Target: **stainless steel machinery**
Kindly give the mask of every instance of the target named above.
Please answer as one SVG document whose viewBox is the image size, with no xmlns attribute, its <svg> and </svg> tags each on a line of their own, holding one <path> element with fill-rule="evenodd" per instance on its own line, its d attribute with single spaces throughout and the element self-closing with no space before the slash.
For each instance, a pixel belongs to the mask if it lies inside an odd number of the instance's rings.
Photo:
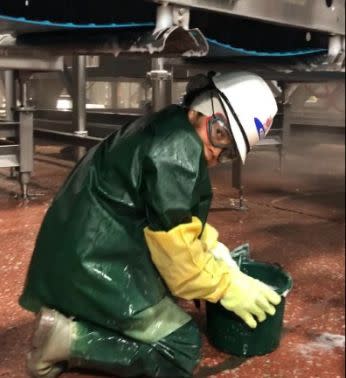
<svg viewBox="0 0 346 378">
<path fill-rule="evenodd" d="M 73 111 L 71 134 L 77 141 L 89 137 L 86 125 L 85 96 L 85 55 L 98 55 L 111 54 L 116 57 L 128 56 L 141 62 L 150 58 L 151 66 L 147 75 L 152 82 L 153 98 L 153 109 L 157 110 L 170 102 L 170 87 L 175 77 L 186 77 L 192 73 L 212 69 L 217 70 L 246 69 L 258 72 L 270 82 L 283 100 L 284 120 L 289 104 L 289 98 L 297 83 L 343 79 L 345 59 L 345 0 L 174 0 L 170 1 L 138 0 L 129 1 L 119 6 L 118 2 L 105 0 L 84 0 L 49 2 L 42 0 L 34 1 L 2 0 L 0 6 L 0 69 L 5 70 L 7 109 L 6 119 L 0 124 L 0 138 L 19 141 L 0 149 L 0 165 L 19 166 L 24 198 L 27 196 L 27 184 L 33 164 L 32 112 L 25 98 L 25 80 L 32 72 L 47 71 L 60 71 L 73 99 Z M 242 192 L 240 165 L 234 167 L 234 185 Z M 67 69 L 64 57 L 74 55 L 72 70 Z M 21 96 L 14 97 L 14 77 L 18 80 Z"/>
</svg>

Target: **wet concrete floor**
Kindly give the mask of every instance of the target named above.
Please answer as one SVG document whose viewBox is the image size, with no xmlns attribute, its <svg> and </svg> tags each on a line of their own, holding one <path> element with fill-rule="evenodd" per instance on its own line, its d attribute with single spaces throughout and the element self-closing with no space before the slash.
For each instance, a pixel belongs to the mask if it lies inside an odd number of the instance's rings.
<svg viewBox="0 0 346 378">
<path fill-rule="evenodd" d="M 203 335 L 203 356 L 195 377 L 276 378 L 340 378 L 345 376 L 344 363 L 345 331 L 344 318 L 344 228 L 344 144 L 324 144 L 302 146 L 299 153 L 288 153 L 282 176 L 278 170 L 278 156 L 274 151 L 251 153 L 244 170 L 244 180 L 247 211 L 236 211 L 233 207 L 237 193 L 230 187 L 231 173 L 228 165 L 212 169 L 211 174 L 215 196 L 208 221 L 219 230 L 221 240 L 231 249 L 244 242 L 250 243 L 252 257 L 258 260 L 278 263 L 291 273 L 295 286 L 287 298 L 282 339 L 279 348 L 270 354 L 246 359 L 233 356 L 217 351 L 206 339 L 204 313 L 196 309 L 192 303 L 187 302 L 181 303 L 199 322 Z M 29 190 L 37 197 L 26 204 L 12 196 L 19 191 L 17 180 L 9 179 L 9 170 L 0 169 L 0 350 L 0 377 L 22 378 L 27 376 L 25 372 L 25 355 L 28 351 L 34 316 L 20 308 L 17 303 L 40 224 L 52 198 L 73 166 L 73 162 L 59 159 L 61 147 L 44 144 L 36 147 L 35 169 Z M 89 373 L 68 372 L 62 378 L 95 377 L 100 375 Z"/>
</svg>

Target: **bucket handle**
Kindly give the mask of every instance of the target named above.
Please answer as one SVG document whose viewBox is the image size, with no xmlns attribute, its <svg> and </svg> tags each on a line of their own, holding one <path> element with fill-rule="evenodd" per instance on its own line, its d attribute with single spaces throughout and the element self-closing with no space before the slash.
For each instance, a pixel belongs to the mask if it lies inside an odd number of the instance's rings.
<svg viewBox="0 0 346 378">
<path fill-rule="evenodd" d="M 292 286 L 292 283 L 290 288 L 289 288 L 280 295 L 285 298 L 291 290 Z M 273 265 L 284 271 L 284 269 L 282 265 L 276 262 L 271 264 Z M 290 280 L 292 281 L 291 278 Z"/>
<path fill-rule="evenodd" d="M 285 270 L 282 265 L 276 262 L 272 263 L 273 262 L 268 263 L 267 261 L 267 265 L 268 264 L 275 266 L 280 269 L 280 270 L 285 271 Z M 281 295 L 281 296 L 285 298 L 291 290 L 292 288 L 292 279 L 290 278 L 291 283 L 291 287 L 284 291 Z M 265 261 L 264 263 L 266 263 Z M 287 272 L 286 273 L 287 275 Z"/>
</svg>

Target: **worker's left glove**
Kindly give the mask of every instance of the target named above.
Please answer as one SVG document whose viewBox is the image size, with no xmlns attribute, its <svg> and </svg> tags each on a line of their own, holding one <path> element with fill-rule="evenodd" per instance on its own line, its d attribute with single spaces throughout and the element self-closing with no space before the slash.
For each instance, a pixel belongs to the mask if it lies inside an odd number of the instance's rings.
<svg viewBox="0 0 346 378">
<path fill-rule="evenodd" d="M 221 260 L 225 262 L 229 268 L 238 268 L 237 264 L 232 258 L 230 251 L 227 246 L 220 242 L 217 242 L 215 246 L 209 250 L 214 256 L 216 260 Z"/>
</svg>

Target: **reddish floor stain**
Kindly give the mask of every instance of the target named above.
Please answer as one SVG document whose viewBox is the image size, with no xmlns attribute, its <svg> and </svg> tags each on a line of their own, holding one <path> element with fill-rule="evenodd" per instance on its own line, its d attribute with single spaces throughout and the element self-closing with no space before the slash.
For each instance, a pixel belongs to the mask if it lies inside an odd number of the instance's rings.
<svg viewBox="0 0 346 378">
<path fill-rule="evenodd" d="M 279 263 L 293 276 L 294 287 L 287 299 L 283 333 L 280 347 L 271 354 L 247 359 L 228 355 L 218 351 L 208 343 L 205 333 L 204 307 L 198 311 L 191 302 L 183 302 L 182 306 L 197 319 L 203 334 L 203 356 L 195 377 L 274 378 L 331 378 L 344 377 L 344 337 L 345 333 L 344 316 L 344 186 L 343 167 L 335 164 L 345 151 L 339 151 L 340 156 L 330 156 L 330 164 L 325 163 L 329 153 L 323 148 L 315 151 L 324 160 L 323 171 L 311 168 L 306 160 L 301 164 L 302 155 L 289 155 L 285 172 L 280 176 L 276 168 L 277 158 L 273 152 L 253 154 L 245 168 L 244 177 L 247 211 L 235 211 L 232 207 L 236 193 L 230 186 L 230 167 L 226 165 L 212 170 L 211 174 L 215 196 L 208 221 L 220 231 L 220 240 L 232 248 L 246 241 L 250 243 L 252 257 L 259 260 Z M 39 155 L 36 161 L 30 189 L 37 197 L 28 203 L 23 203 L 12 195 L 18 191 L 17 181 L 8 178 L 8 170 L 0 169 L 0 278 L 0 377 L 22 378 L 27 376 L 25 372 L 25 356 L 28 350 L 34 315 L 20 308 L 17 302 L 25 279 L 25 275 L 40 224 L 52 198 L 72 167 L 72 163 L 61 160 L 53 160 L 50 156 Z M 99 375 L 74 372 L 61 375 L 65 378 L 96 377 Z M 48 148 L 41 147 L 40 152 L 50 153 Z"/>
</svg>

